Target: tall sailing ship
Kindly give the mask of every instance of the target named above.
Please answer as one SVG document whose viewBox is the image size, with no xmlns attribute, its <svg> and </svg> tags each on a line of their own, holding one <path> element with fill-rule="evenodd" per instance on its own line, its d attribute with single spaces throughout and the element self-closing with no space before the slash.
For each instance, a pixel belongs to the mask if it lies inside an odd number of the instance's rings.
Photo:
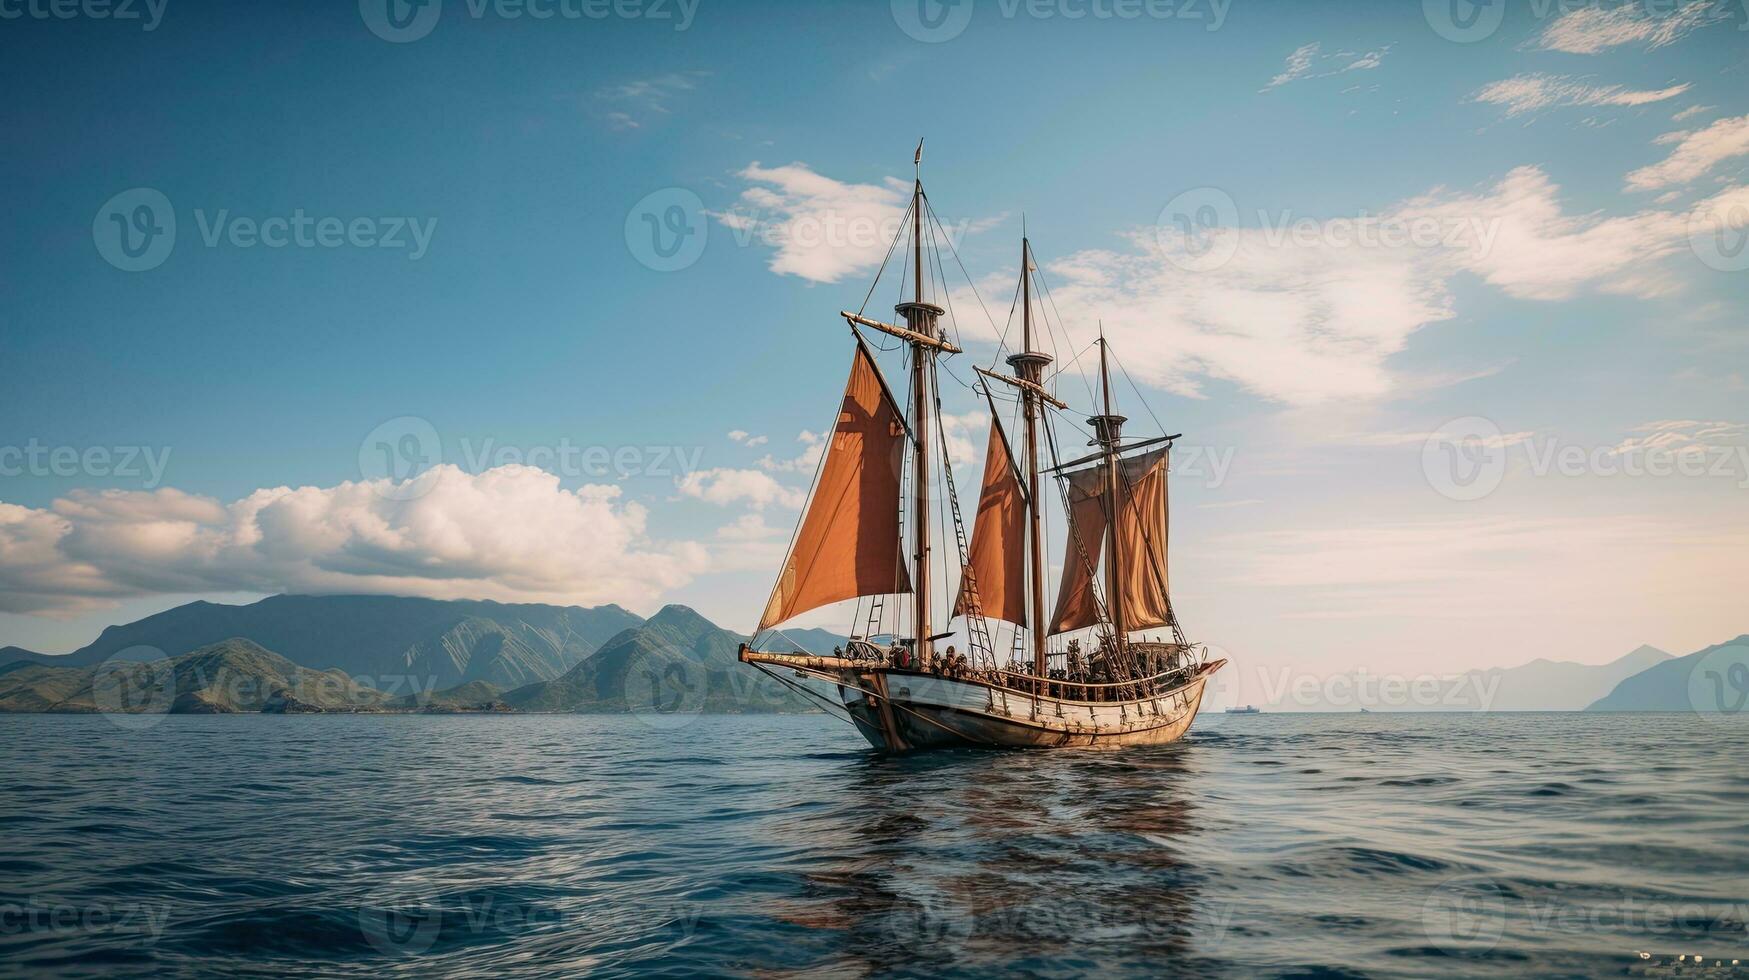
<svg viewBox="0 0 1749 980">
<path fill-rule="evenodd" d="M 1037 348 L 1033 252 L 1023 236 L 1018 294 L 1022 344 L 1007 360 L 1013 374 L 974 367 L 991 421 L 975 525 L 967 535 L 945 446 L 938 387 L 942 359 L 963 353 L 942 325 L 947 309 L 929 300 L 931 280 L 943 283 L 937 297 L 947 302 L 939 229 L 918 173 L 909 209 L 888 259 L 908 231 L 909 297 L 894 308 L 903 325 L 843 311 L 854 345 L 849 381 L 803 514 L 756 632 L 738 658 L 847 717 L 877 750 L 893 752 L 969 746 L 1030 748 L 1159 744 L 1179 739 L 1196 716 L 1208 678 L 1225 663 L 1187 641 L 1172 608 L 1167 576 L 1168 466 L 1175 434 L 1127 440 L 1113 401 L 1110 345 L 1100 336 L 1097 406 L 1086 418 L 1091 452 L 1060 462 L 1056 433 L 1079 428 L 1068 404 L 1056 397 L 1053 357 Z M 766 651 L 785 623 L 813 609 L 854 599 L 856 631 L 830 655 Z M 1067 530 L 1054 609 L 1047 618 L 1046 482 L 1057 491 Z M 951 558 L 959 580 L 944 630 L 937 631 L 933 573 L 950 571 L 931 536 L 937 522 L 952 529 Z M 904 408 L 887 383 L 866 330 L 894 340 L 905 355 L 909 384 Z M 1022 436 L 1017 456 L 997 409 L 998 395 L 1014 402 Z M 801 680 L 824 681 L 837 691 L 835 701 Z M 938 473 L 946 507 L 934 501 Z"/>
</svg>

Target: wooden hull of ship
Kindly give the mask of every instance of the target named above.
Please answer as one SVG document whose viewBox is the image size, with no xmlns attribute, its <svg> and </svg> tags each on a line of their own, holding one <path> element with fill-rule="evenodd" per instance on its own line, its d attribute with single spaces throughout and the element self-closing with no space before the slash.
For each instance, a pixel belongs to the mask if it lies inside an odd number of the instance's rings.
<svg viewBox="0 0 1749 980">
<path fill-rule="evenodd" d="M 1013 688 L 883 666 L 857 666 L 835 658 L 747 654 L 742 659 L 787 667 L 835 684 L 853 724 L 876 750 L 895 753 L 954 748 L 1118 748 L 1172 743 L 1182 737 L 1198 713 L 1208 678 L 1226 662 L 1215 661 L 1199 666 L 1186 682 L 1143 698 L 1120 701 L 1078 701 L 1025 692 Z"/>
</svg>

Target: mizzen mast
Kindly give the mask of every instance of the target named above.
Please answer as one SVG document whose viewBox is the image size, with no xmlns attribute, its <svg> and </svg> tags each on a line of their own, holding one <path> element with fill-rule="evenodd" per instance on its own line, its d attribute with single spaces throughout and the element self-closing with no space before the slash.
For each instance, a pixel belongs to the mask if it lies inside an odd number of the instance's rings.
<svg viewBox="0 0 1749 980">
<path fill-rule="evenodd" d="M 1102 332 L 1099 336 L 1102 413 L 1088 419 L 1095 431 L 1095 442 L 1100 448 L 1103 460 L 1105 487 L 1102 495 L 1105 509 L 1105 538 L 1106 592 L 1116 652 L 1121 653 L 1127 643 L 1124 590 L 1122 576 L 1121 535 L 1119 531 L 1119 520 L 1122 509 L 1120 490 L 1121 477 L 1118 469 L 1122 427 L 1127 417 L 1115 414 L 1112 401 L 1107 345 Z"/>
</svg>

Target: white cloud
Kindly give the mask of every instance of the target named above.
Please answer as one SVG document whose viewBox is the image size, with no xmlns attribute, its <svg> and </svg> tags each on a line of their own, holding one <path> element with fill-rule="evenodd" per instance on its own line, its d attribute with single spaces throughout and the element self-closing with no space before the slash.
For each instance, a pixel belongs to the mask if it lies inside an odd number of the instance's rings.
<svg viewBox="0 0 1749 980">
<path fill-rule="evenodd" d="M 1644 424 L 1633 429 L 1634 433 L 1611 450 L 1618 455 L 1630 455 L 1648 453 L 1675 455 L 1709 453 L 1720 448 L 1740 446 L 1749 430 L 1749 425 L 1719 421 L 1679 420 L 1663 420 Z"/>
<path fill-rule="evenodd" d="M 765 472 L 750 469 L 712 468 L 690 474 L 677 483 L 682 495 L 721 505 L 745 502 L 756 508 L 775 506 L 798 508 L 804 503 L 806 493 L 782 485 Z"/>
<path fill-rule="evenodd" d="M 1749 154 L 1749 115 L 1717 120 L 1707 127 L 1698 131 L 1669 133 L 1659 138 L 1659 144 L 1676 144 L 1670 154 L 1662 161 L 1633 171 L 1627 175 L 1626 184 L 1629 190 L 1651 190 L 1689 182 L 1701 176 L 1724 160 Z"/>
<path fill-rule="evenodd" d="M 697 81 L 706 76 L 706 72 L 691 71 L 664 74 L 603 87 L 592 93 L 597 105 L 617 107 L 604 112 L 604 116 L 610 127 L 616 130 L 639 129 L 652 118 L 670 113 L 670 103 L 679 96 L 696 88 Z"/>
<path fill-rule="evenodd" d="M 657 543 L 647 539 L 643 506 L 620 502 L 617 487 L 591 486 L 565 492 L 556 477 L 533 467 L 505 465 L 473 476 L 446 464 L 425 475 L 429 491 L 411 500 L 393 500 L 392 481 L 346 482 L 334 487 L 264 488 L 229 504 L 167 488 L 151 492 L 75 491 L 42 510 L 0 503 L 0 612 L 63 613 L 99 608 L 131 596 L 220 592 L 368 593 L 590 604 L 647 604 L 706 569 L 705 549 L 692 542 Z"/>
<path fill-rule="evenodd" d="M 826 447 L 824 439 L 819 435 L 808 430 L 802 430 L 796 438 L 805 448 L 798 456 L 778 460 L 774 455 L 768 454 L 757 461 L 757 465 L 770 472 L 798 472 L 812 474 L 822 458 Z"/>
<path fill-rule="evenodd" d="M 1139 381 L 1195 397 L 1205 378 L 1227 380 L 1272 400 L 1303 406 L 1340 398 L 1374 399 L 1392 391 L 1394 380 L 1385 364 L 1419 328 L 1454 316 L 1448 283 L 1456 273 L 1468 272 L 1519 299 L 1560 300 L 1587 288 L 1642 297 L 1660 295 L 1675 287 L 1670 274 L 1656 263 L 1686 243 L 1685 215 L 1655 210 L 1615 219 L 1563 213 L 1555 184 L 1537 167 L 1520 167 L 1484 192 L 1461 194 L 1438 190 L 1395 206 L 1374 217 L 1373 226 L 1434 230 L 1429 244 L 1362 244 L 1353 219 L 1281 226 L 1281 216 L 1257 216 L 1264 227 L 1214 230 L 1207 240 L 1232 249 L 1230 260 L 1211 269 L 1198 265 L 1201 244 L 1171 228 L 1133 232 L 1128 251 L 1087 250 L 1050 265 L 1059 308 L 1097 311 L 1124 365 Z M 1069 324 L 1083 339 L 1091 339 L 1091 324 Z"/>
<path fill-rule="evenodd" d="M 727 437 L 733 442 L 752 448 L 764 445 L 769 441 L 768 437 L 761 435 L 753 435 L 744 430 L 736 429 L 727 433 Z"/>
<path fill-rule="evenodd" d="M 821 176 L 801 162 L 767 169 L 755 162 L 737 174 L 754 185 L 743 191 L 735 207 L 725 212 L 711 212 L 714 218 L 737 233 L 757 238 L 776 249 L 769 266 L 776 273 L 795 275 L 814 282 L 829 283 L 877 268 L 900 228 L 909 205 L 910 183 L 887 177 L 881 184 L 850 184 Z"/>
<path fill-rule="evenodd" d="M 1678 112 L 1672 117 L 1674 121 L 1680 122 L 1716 108 L 1715 106 L 1705 105 L 1693 105 Z"/>
<path fill-rule="evenodd" d="M 1535 48 L 1582 54 L 1593 54 L 1621 45 L 1643 43 L 1648 50 L 1674 43 L 1713 19 L 1708 0 L 1696 0 L 1684 4 L 1667 13 L 1651 11 L 1646 4 L 1630 3 L 1609 7 L 1588 5 L 1564 14 L 1551 23 L 1538 38 Z"/>
<path fill-rule="evenodd" d="M 1294 81 L 1338 75 L 1353 71 L 1368 70 L 1379 67 L 1391 46 L 1367 52 L 1340 51 L 1330 54 L 1322 54 L 1321 43 L 1315 42 L 1302 46 L 1290 53 L 1281 72 L 1259 91 L 1266 92 Z"/>
<path fill-rule="evenodd" d="M 1691 85 L 1683 84 L 1656 90 L 1629 90 L 1620 85 L 1593 86 L 1567 76 L 1540 74 L 1527 74 L 1488 84 L 1472 97 L 1474 101 L 1505 106 L 1510 117 L 1542 109 L 1563 106 L 1637 106 L 1670 99 L 1687 92 Z"/>
</svg>

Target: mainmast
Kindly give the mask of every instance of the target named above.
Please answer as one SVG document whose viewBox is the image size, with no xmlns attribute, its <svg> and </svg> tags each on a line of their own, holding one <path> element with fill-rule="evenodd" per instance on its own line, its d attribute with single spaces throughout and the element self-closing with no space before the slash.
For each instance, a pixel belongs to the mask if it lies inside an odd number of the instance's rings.
<svg viewBox="0 0 1749 980">
<path fill-rule="evenodd" d="M 1038 420 L 1041 415 L 1038 389 L 1042 384 L 1043 369 L 1053 358 L 1034 349 L 1031 318 L 1030 275 L 1032 268 L 1029 240 L 1023 235 L 1021 263 L 1022 282 L 1023 344 L 1021 352 L 1009 357 L 1008 362 L 1019 378 L 1033 387 L 1020 387 L 1024 416 L 1028 487 L 1029 551 L 1029 573 L 1031 593 L 1031 632 L 1035 677 L 1047 676 L 1047 628 L 1044 609 L 1045 586 L 1041 512 L 1043 497 L 1040 491 L 1040 458 L 1038 448 Z"/>
<path fill-rule="evenodd" d="M 1121 479 L 1118 469 L 1122 425 L 1127 418 L 1114 414 L 1106 343 L 1102 332 L 1099 339 L 1102 400 L 1102 414 L 1088 419 L 1095 429 L 1095 441 L 1102 451 L 1105 480 L 1104 497 L 1106 512 L 1106 539 L 1104 543 L 1106 562 L 1106 591 L 1117 654 L 1121 653 L 1127 642 L 1124 593 L 1121 578 L 1119 519 L 1121 508 L 1119 492 Z"/>
<path fill-rule="evenodd" d="M 930 424 L 934 356 L 943 346 L 938 323 L 945 310 L 924 300 L 924 266 L 922 244 L 925 205 L 920 177 L 921 139 L 914 160 L 918 173 L 914 179 L 913 202 L 913 300 L 895 307 L 916 339 L 911 339 L 911 425 L 916 443 L 913 460 L 914 594 L 914 652 L 920 660 L 931 655 L 930 503 Z"/>
</svg>

